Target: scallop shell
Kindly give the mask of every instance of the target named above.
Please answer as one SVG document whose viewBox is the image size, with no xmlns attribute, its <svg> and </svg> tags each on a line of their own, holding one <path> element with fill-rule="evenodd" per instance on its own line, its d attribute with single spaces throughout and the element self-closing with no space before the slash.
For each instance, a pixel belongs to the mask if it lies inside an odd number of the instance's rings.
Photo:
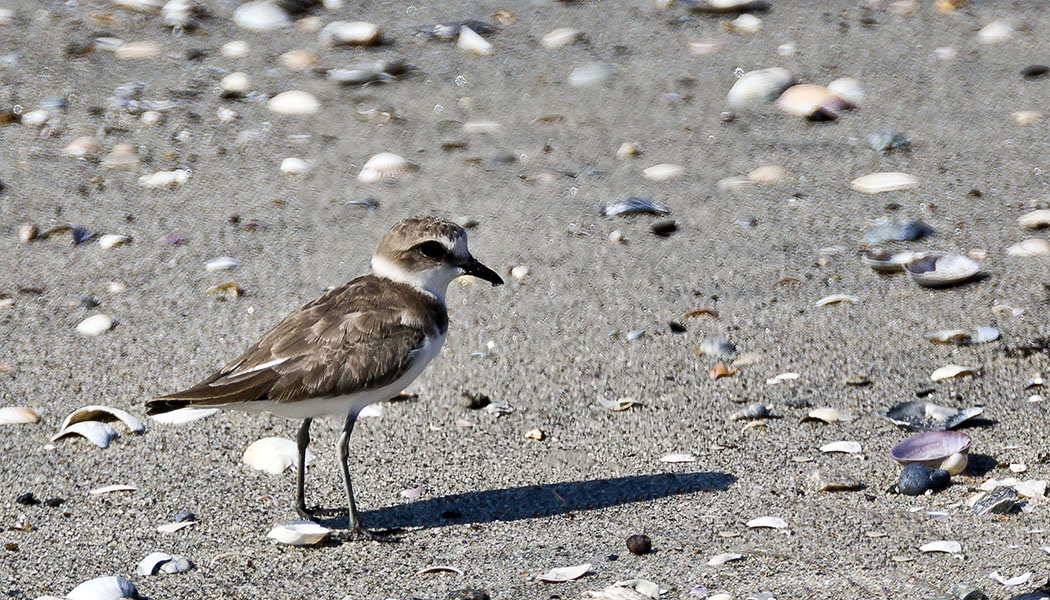
<svg viewBox="0 0 1050 600">
<path fill-rule="evenodd" d="M 851 183 L 851 189 L 865 193 L 872 194 L 910 189 L 918 185 L 918 179 L 908 174 L 899 172 L 877 172 L 856 178 Z"/>
<path fill-rule="evenodd" d="M 417 171 L 419 167 L 406 159 L 396 154 L 385 152 L 374 155 L 366 162 L 358 176 L 358 180 L 364 183 L 371 183 L 383 180 L 396 178 L 403 175 Z"/>
<path fill-rule="evenodd" d="M 39 422 L 40 418 L 38 413 L 34 410 L 26 407 L 12 406 L 10 407 L 4 407 L 0 408 L 0 425 L 11 424 L 31 424 Z"/>
<path fill-rule="evenodd" d="M 78 585 L 66 595 L 66 600 L 117 600 L 125 598 L 136 599 L 140 597 L 138 591 L 133 583 L 124 577 L 115 576 L 97 578 L 86 581 Z"/>
<path fill-rule="evenodd" d="M 952 429 L 985 412 L 983 407 L 970 407 L 962 409 L 957 409 L 921 401 L 912 401 L 899 404 L 888 410 L 885 416 L 891 422 L 907 430 L 916 431 L 932 431 Z"/>
<path fill-rule="evenodd" d="M 63 437 L 70 435 L 79 435 L 87 439 L 100 448 L 106 448 L 117 436 L 117 432 L 109 425 L 105 423 L 94 421 L 87 421 L 85 422 L 80 422 L 64 428 L 51 437 L 51 441 L 55 441 Z"/>
<path fill-rule="evenodd" d="M 242 461 L 254 469 L 277 475 L 289 468 L 295 468 L 298 463 L 298 448 L 296 442 L 282 438 L 274 437 L 268 437 L 253 442 L 244 452 Z M 306 458 L 306 465 L 312 464 L 313 454 L 307 449 Z"/>
<path fill-rule="evenodd" d="M 935 252 L 928 252 L 919 255 L 911 261 L 905 264 L 904 268 L 913 281 L 922 286 L 934 288 L 946 287 L 963 283 L 971 280 L 979 274 L 979 264 L 973 259 L 953 253 Z"/>
<path fill-rule="evenodd" d="M 282 544 L 297 546 L 308 546 L 317 544 L 329 535 L 331 530 L 313 521 L 302 520 L 284 523 L 276 526 L 266 536 L 273 539 Z"/>
<path fill-rule="evenodd" d="M 1050 209 L 1040 209 L 1028 213 L 1019 217 L 1018 220 L 1019 224 L 1026 228 L 1035 229 L 1050 227 Z"/>
<path fill-rule="evenodd" d="M 96 314 L 81 321 L 76 327 L 76 331 L 82 335 L 91 336 L 96 336 L 112 329 L 114 323 L 112 318 L 104 314 Z"/>
<path fill-rule="evenodd" d="M 131 433 L 141 433 L 145 431 L 145 425 L 136 417 L 130 413 L 120 409 L 98 405 L 90 405 L 75 410 L 67 416 L 62 425 L 62 430 L 76 423 L 96 421 L 106 422 L 121 421 Z"/>
<path fill-rule="evenodd" d="M 317 98 L 308 92 L 300 90 L 290 90 L 276 95 L 267 102 L 267 108 L 272 112 L 284 115 L 303 115 L 312 114 L 318 112 L 321 108 L 320 103 Z"/>
<path fill-rule="evenodd" d="M 165 413 L 152 416 L 153 421 L 165 424 L 182 424 L 209 417 L 220 412 L 219 408 L 208 408 L 206 409 L 185 407 Z"/>
<path fill-rule="evenodd" d="M 832 92 L 825 87 L 813 84 L 799 84 L 787 88 L 776 101 L 775 105 L 780 110 L 791 115 L 803 117 L 812 120 L 835 120 L 841 112 L 851 108 L 851 104 L 846 100 Z"/>
<path fill-rule="evenodd" d="M 538 577 L 542 581 L 555 583 L 566 582 L 578 579 L 587 573 L 593 566 L 589 563 L 566 567 L 554 568 Z"/>
<path fill-rule="evenodd" d="M 467 26 L 461 26 L 457 42 L 457 47 L 464 52 L 481 56 L 491 55 L 494 51 L 493 45 L 480 35 Z"/>
<path fill-rule="evenodd" d="M 951 475 L 956 475 L 962 472 L 966 467 L 968 454 L 971 444 L 971 439 L 966 433 L 950 431 L 930 431 L 918 434 L 905 439 L 891 448 L 890 453 L 891 457 L 901 464 L 921 463 L 930 468 L 947 470 Z"/>
</svg>

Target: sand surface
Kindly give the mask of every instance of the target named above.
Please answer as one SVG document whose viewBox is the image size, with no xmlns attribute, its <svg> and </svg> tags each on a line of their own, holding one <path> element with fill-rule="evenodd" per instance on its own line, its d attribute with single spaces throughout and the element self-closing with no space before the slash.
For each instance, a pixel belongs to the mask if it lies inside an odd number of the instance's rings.
<svg viewBox="0 0 1050 600">
<path fill-rule="evenodd" d="M 50 127 L 0 127 L 0 291 L 15 304 L 0 311 L 0 405 L 36 407 L 40 424 L 0 426 L 0 590 L 13 599 L 60 595 L 93 576 L 125 575 L 149 598 L 446 598 L 451 591 L 475 587 L 498 599 L 571 598 L 631 578 L 651 579 L 677 599 L 699 585 L 743 599 L 767 590 L 779 598 L 943 598 L 958 581 L 975 584 L 995 599 L 1033 591 L 1048 580 L 1047 503 L 1037 498 L 1012 517 L 972 517 L 964 503 L 987 477 L 1007 478 L 1011 462 L 1028 466 L 1022 478 L 1047 479 L 1047 402 L 1030 402 L 1024 381 L 1047 372 L 1047 351 L 1019 352 L 1047 334 L 1049 258 L 1009 258 L 1004 249 L 1033 235 L 1016 224 L 1018 215 L 1047 205 L 1050 140 L 1045 123 L 1018 126 L 1013 111 L 1046 109 L 1050 79 L 1025 80 L 1020 69 L 1047 59 L 1050 6 L 1040 2 L 975 2 L 944 15 L 922 0 L 909 15 L 852 1 L 776 1 L 756 35 L 726 32 L 727 17 L 692 16 L 683 5 L 657 11 L 647 2 L 363 2 L 311 13 L 321 25 L 337 19 L 371 21 L 383 28 L 388 44 L 368 49 L 326 48 L 303 26 L 259 34 L 233 25 L 234 1 L 213 2 L 200 29 L 175 37 L 156 14 L 129 11 L 98 0 L 56 2 L 6 1 L 15 21 L 0 26 L 0 109 L 34 110 L 50 96 L 68 99 Z M 402 217 L 420 213 L 477 220 L 469 235 L 475 256 L 501 273 L 523 264 L 530 274 L 499 288 L 453 285 L 448 297 L 452 326 L 445 350 L 412 388 L 418 399 L 383 405 L 383 418 L 362 420 L 351 441 L 357 494 L 367 526 L 405 529 L 397 543 L 333 542 L 309 550 L 277 545 L 265 536 L 274 525 L 297 518 L 291 508 L 294 472 L 272 476 L 241 464 L 243 448 L 263 436 L 293 437 L 297 422 L 231 412 L 178 427 L 151 423 L 143 435 L 122 434 L 104 451 L 77 437 L 49 442 L 67 413 L 86 404 L 107 404 L 144 417 L 143 401 L 191 384 L 231 359 L 292 309 L 363 271 L 381 234 Z M 974 438 L 972 468 L 935 496 L 912 498 L 888 492 L 900 472 L 887 450 L 908 435 L 880 417 L 887 408 L 932 388 L 926 399 L 951 406 L 985 405 L 985 422 L 965 430 Z M 871 271 L 858 260 L 858 242 L 873 220 L 883 215 L 923 219 L 937 234 L 903 248 L 985 253 L 982 281 L 938 292 Z M 811 123 L 764 107 L 722 119 L 735 71 L 774 66 L 812 84 L 853 76 L 866 91 L 857 108 L 831 123 Z M 277 58 L 296 47 L 316 51 L 319 70 L 401 56 L 418 70 L 388 85 L 343 88 L 311 70 L 293 74 Z M 413 34 L 420 26 L 471 18 L 492 23 L 504 7 L 515 20 L 490 38 L 495 53 L 477 57 Z M 343 503 L 334 446 L 341 420 L 315 423 L 307 501 L 332 508 Z M 680 231 L 665 240 L 648 232 L 655 216 L 599 217 L 602 204 L 634 194 L 668 205 Z M 17 230 L 25 221 L 133 236 L 134 243 L 104 251 L 94 240 L 73 247 L 64 235 L 20 245 Z M 102 157 L 120 142 L 135 145 L 142 163 L 123 172 L 64 155 L 61 149 L 83 134 L 100 139 Z M 759 360 L 716 382 L 707 373 L 717 360 L 694 352 L 707 337 L 725 337 Z M 395 151 L 421 168 L 393 183 L 363 184 L 355 178 L 369 155 Z M 100 37 L 157 43 L 156 58 L 123 61 L 104 48 L 71 58 L 62 49 Z M 109 101 L 118 85 L 144 82 L 143 100 L 174 102 L 158 126 Z M 903 171 L 920 179 L 916 189 L 873 196 L 849 190 L 850 180 L 874 171 Z M 999 327 L 1001 340 L 967 347 L 930 344 L 924 332 L 976 325 Z M 314 116 L 282 116 L 266 110 L 265 98 L 288 89 L 309 90 L 323 106 Z M 187 556 L 197 567 L 184 574 L 136 576 L 137 561 L 157 550 Z M 817 468 L 842 469 L 866 487 L 854 492 L 812 493 L 805 480 Z M 787 169 L 780 183 L 721 190 L 717 182 L 765 164 Z M 595 87 L 571 87 L 569 72 L 592 61 L 614 66 L 615 75 Z M 904 133 L 912 149 L 880 155 L 864 141 L 869 132 L 889 128 Z M 220 99 L 218 80 L 232 70 L 248 73 L 254 95 L 242 101 Z M 1012 19 L 1019 31 L 998 45 L 978 44 L 976 31 L 996 19 Z M 146 189 L 137 178 L 178 167 L 192 171 L 184 186 Z M 776 418 L 750 429 L 728 415 L 754 401 L 769 405 Z M 588 42 L 549 51 L 538 40 L 556 27 L 576 27 Z M 570 583 L 542 584 L 537 577 L 552 568 L 591 562 L 590 574 Z M 837 407 L 859 416 L 848 424 L 799 423 L 812 407 Z M 98 337 L 79 336 L 74 326 L 98 311 L 114 317 L 117 327 Z M 515 409 L 502 416 L 463 407 L 462 393 L 484 394 Z M 950 362 L 979 369 L 979 375 L 932 383 L 930 372 Z M 672 181 L 649 182 L 641 170 L 659 163 L 680 164 L 686 174 Z M 918 546 L 937 539 L 961 542 L 960 555 L 921 553 Z M 171 535 L 156 531 L 185 509 L 200 523 Z M 822 454 L 819 446 L 842 439 L 861 443 L 860 455 Z M 314 164 L 308 175 L 284 176 L 278 166 L 293 155 Z M 222 302 L 204 291 L 232 279 L 246 294 Z M 992 570 L 1007 576 L 1033 571 L 1030 582 L 1009 589 L 987 578 Z M 205 272 L 202 261 L 226 254 L 241 262 L 233 271 Z M 644 531 L 655 552 L 634 557 L 623 540 Z M 643 406 L 612 413 L 597 405 L 598 399 L 636 398 Z M 783 518 L 788 529 L 750 529 L 744 523 L 763 515 Z M 698 307 L 718 312 L 685 320 L 686 333 L 672 333 L 667 323 Z M 486 136 L 462 132 L 467 121 L 496 121 L 503 128 Z M 66 500 L 57 508 L 16 504 L 24 493 Z M 251 45 L 247 58 L 228 58 L 219 48 L 237 38 Z M 860 303 L 815 307 L 816 300 L 837 292 L 857 296 Z M 88 491 L 109 484 L 135 484 L 139 491 L 96 496 Z M 694 39 L 724 42 L 713 54 L 690 53 Z M 98 308 L 69 308 L 72 294 L 96 297 Z M 725 551 L 745 558 L 717 568 L 705 563 Z M 416 574 L 431 565 L 454 565 L 464 574 Z M 638 158 L 615 158 L 623 141 L 642 148 Z M 173 247 L 153 241 L 175 230 L 186 242 Z M 693 463 L 661 463 L 668 453 L 692 453 Z M 418 501 L 399 494 L 423 481 L 427 487 Z M 991 311 L 999 303 L 1025 309 L 1019 317 Z M 799 378 L 771 386 L 766 380 L 788 371 Z M 370 117 L 376 109 L 398 115 L 393 123 Z M 933 51 L 948 45 L 956 56 L 938 60 Z M 219 119 L 220 107 L 239 113 L 231 123 Z"/>
</svg>

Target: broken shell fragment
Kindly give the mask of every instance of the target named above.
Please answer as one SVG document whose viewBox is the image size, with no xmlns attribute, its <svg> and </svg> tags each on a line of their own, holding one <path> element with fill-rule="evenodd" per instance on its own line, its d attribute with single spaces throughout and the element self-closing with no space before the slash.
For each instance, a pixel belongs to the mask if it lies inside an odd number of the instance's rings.
<svg viewBox="0 0 1050 600">
<path fill-rule="evenodd" d="M 954 428 L 984 412 L 984 407 L 970 407 L 962 409 L 957 409 L 921 401 L 912 401 L 899 404 L 891 408 L 885 415 L 888 420 L 901 428 L 911 431 L 940 431 Z"/>
<path fill-rule="evenodd" d="M 864 484 L 855 478 L 854 474 L 850 471 L 845 469 L 830 469 L 822 468 L 814 471 L 807 477 L 807 484 L 810 490 L 817 492 L 828 492 L 855 491 L 864 488 Z"/>
<path fill-rule="evenodd" d="M 538 577 L 542 581 L 556 583 L 566 582 L 578 579 L 587 573 L 593 566 L 589 563 L 579 565 L 566 567 L 554 568 Z"/>
<path fill-rule="evenodd" d="M 276 476 L 289 468 L 295 468 L 298 464 L 298 449 L 295 441 L 277 437 L 267 437 L 252 443 L 245 451 L 242 458 L 243 462 L 255 470 L 260 470 Z M 313 460 L 313 454 L 307 449 L 305 461 L 308 466 Z"/>
<path fill-rule="evenodd" d="M 761 12 L 769 9 L 769 3 L 764 0 L 686 0 L 681 2 L 688 7 L 692 12 L 704 14 L 728 14 L 752 12 Z"/>
<path fill-rule="evenodd" d="M 268 538 L 275 539 L 278 543 L 296 546 L 309 546 L 317 544 L 330 534 L 331 530 L 313 521 L 302 520 L 284 523 L 276 526 L 267 534 Z"/>
<path fill-rule="evenodd" d="M 545 35 L 540 41 L 541 46 L 551 50 L 556 49 L 576 43 L 585 39 L 585 35 L 581 31 L 571 28 L 558 28 Z"/>
<path fill-rule="evenodd" d="M 981 326 L 977 326 L 972 330 L 961 329 L 945 330 L 940 330 L 929 333 L 924 336 L 927 340 L 937 343 L 951 343 L 959 345 L 965 345 L 971 343 L 984 343 L 993 341 L 999 338 L 1000 335 L 999 330 L 993 327 Z"/>
<path fill-rule="evenodd" d="M 919 551 L 926 552 L 960 553 L 962 550 L 961 544 L 955 541 L 936 541 L 934 542 L 930 542 L 920 546 Z"/>
<path fill-rule="evenodd" d="M 63 428 L 51 437 L 51 441 L 55 441 L 63 437 L 70 435 L 79 435 L 87 439 L 100 448 L 107 448 L 111 441 L 117 437 L 117 432 L 109 425 L 105 423 L 94 421 L 86 421 L 73 424 Z"/>
<path fill-rule="evenodd" d="M 40 418 L 38 413 L 34 410 L 26 407 L 13 406 L 11 407 L 4 407 L 0 408 L 0 425 L 11 424 L 31 424 L 39 422 Z"/>
<path fill-rule="evenodd" d="M 1050 227 L 1050 209 L 1040 209 L 1028 213 L 1019 217 L 1018 220 L 1019 224 L 1028 229 L 1037 229 Z"/>
<path fill-rule="evenodd" d="M 695 462 L 696 458 L 690 453 L 673 453 L 664 456 L 659 459 L 662 462 L 674 464 Z"/>
<path fill-rule="evenodd" d="M 971 509 L 973 515 L 979 515 L 991 513 L 998 514 L 1007 514 L 1013 511 L 1017 505 L 1019 500 L 1019 495 L 1016 488 L 1009 486 L 1000 486 L 978 496 Z"/>
<path fill-rule="evenodd" d="M 720 566 L 729 562 L 741 560 L 743 559 L 743 555 L 735 553 L 721 553 L 711 557 L 707 563 L 707 566 Z"/>
<path fill-rule="evenodd" d="M 93 578 L 78 585 L 66 595 L 66 600 L 117 600 L 125 598 L 134 599 L 140 598 L 139 593 L 134 584 L 126 578 L 118 576 Z"/>
<path fill-rule="evenodd" d="M 1028 257 L 1045 256 L 1050 254 L 1050 241 L 1040 238 L 1030 238 L 1008 247 L 1005 252 L 1008 256 L 1019 257 Z"/>
<path fill-rule="evenodd" d="M 616 400 L 608 400 L 605 398 L 600 396 L 597 401 L 601 407 L 614 412 L 620 412 L 632 407 L 641 405 L 642 404 L 632 398 L 627 397 Z"/>
<path fill-rule="evenodd" d="M 861 452 L 862 448 L 860 443 L 853 441 L 837 441 L 829 443 L 823 445 L 819 448 L 821 452 L 828 453 L 840 453 L 857 454 Z"/>
<path fill-rule="evenodd" d="M 671 212 L 664 206 L 650 199 L 636 196 L 626 198 L 612 201 L 602 207 L 599 213 L 602 216 L 630 215 L 641 214 L 665 215 Z"/>
<path fill-rule="evenodd" d="M 222 256 L 207 260 L 204 263 L 204 267 L 206 271 L 211 272 L 233 269 L 239 267 L 239 262 L 234 258 L 226 256 Z"/>
<path fill-rule="evenodd" d="M 462 570 L 452 566 L 446 565 L 434 565 L 423 568 L 416 572 L 416 575 L 422 575 L 440 573 L 450 573 L 462 576 L 464 573 Z"/>
<path fill-rule="evenodd" d="M 852 421 L 857 417 L 847 412 L 841 411 L 835 408 L 817 408 L 808 412 L 807 416 L 801 422 L 814 421 L 819 421 L 829 424 L 837 422 L 848 422 Z"/>
<path fill-rule="evenodd" d="M 682 176 L 685 172 L 684 167 L 675 164 L 661 163 L 647 168 L 642 171 L 645 178 L 656 182 L 660 182 L 677 178 Z"/>
<path fill-rule="evenodd" d="M 160 569 L 162 564 L 166 563 L 174 559 L 174 556 L 163 552 L 152 552 L 142 559 L 136 568 L 136 574 L 143 576 L 151 576 L 156 574 Z"/>
<path fill-rule="evenodd" d="M 843 303 L 849 303 L 854 304 L 860 302 L 860 298 L 853 296 L 842 294 L 836 294 L 822 298 L 815 303 L 817 307 L 834 304 Z"/>
<path fill-rule="evenodd" d="M 836 119 L 842 112 L 851 108 L 850 102 L 834 93 L 824 86 L 812 84 L 799 84 L 787 88 L 776 101 L 775 106 L 783 112 L 793 115 L 816 121 Z"/>
<path fill-rule="evenodd" d="M 789 527 L 786 521 L 777 517 L 760 517 L 747 521 L 746 526 L 750 528 L 766 528 L 783 529 Z"/>
<path fill-rule="evenodd" d="M 394 179 L 400 176 L 417 171 L 419 167 L 401 156 L 387 152 L 374 155 L 367 161 L 358 175 L 358 180 L 364 183 L 371 183 L 383 180 Z"/>
<path fill-rule="evenodd" d="M 853 180 L 850 185 L 851 189 L 864 193 L 873 194 L 910 189 L 918 185 L 918 179 L 906 173 L 894 172 L 878 172 L 859 177 Z"/>
<path fill-rule="evenodd" d="M 130 413 L 120 409 L 98 405 L 90 405 L 78 409 L 69 414 L 64 421 L 61 428 L 64 429 L 76 423 L 96 421 L 106 422 L 121 421 L 131 433 L 141 433 L 145 431 L 145 425 L 136 417 Z"/>
<path fill-rule="evenodd" d="M 107 234 L 100 236 L 98 244 L 103 248 L 107 250 L 120 245 L 125 245 L 131 243 L 132 239 L 131 237 L 125 235 L 113 234 Z"/>
<path fill-rule="evenodd" d="M 736 353 L 737 349 L 735 345 L 723 338 L 707 338 L 700 343 L 699 349 L 702 354 L 713 357 L 729 357 Z"/>
<path fill-rule="evenodd" d="M 977 371 L 972 368 L 953 364 L 949 364 L 935 370 L 931 375 L 931 381 L 937 381 L 952 378 L 962 375 L 972 375 Z"/>
<path fill-rule="evenodd" d="M 742 410 L 735 412 L 730 415 L 730 419 L 734 421 L 764 419 L 769 418 L 770 414 L 767 406 L 760 403 L 754 403 Z"/>
<path fill-rule="evenodd" d="M 119 492 L 133 492 L 139 489 L 137 486 L 128 484 L 114 484 L 90 490 L 88 494 L 95 495 L 101 495 Z"/>
<path fill-rule="evenodd" d="M 961 284 L 973 279 L 979 274 L 979 264 L 973 259 L 953 253 L 935 252 L 923 253 L 904 265 L 905 270 L 914 282 L 924 287 L 938 288 Z"/>
<path fill-rule="evenodd" d="M 27 244 L 36 239 L 39 233 L 39 228 L 34 222 L 27 222 L 20 226 L 18 232 L 19 242 L 22 244 Z"/>
<path fill-rule="evenodd" d="M 181 185 L 187 182 L 190 176 L 190 171 L 187 169 L 177 169 L 169 171 L 160 171 L 152 174 L 139 177 L 138 182 L 142 186 L 153 189 L 155 188 L 172 187 Z"/>
<path fill-rule="evenodd" d="M 967 434 L 954 431 L 930 431 L 912 436 L 900 442 L 891 448 L 890 454 L 893 459 L 902 464 L 921 463 L 928 467 L 935 469 L 943 469 L 954 475 L 961 473 L 966 467 L 968 454 L 972 440 Z"/>
<path fill-rule="evenodd" d="M 459 36 L 457 42 L 457 47 L 464 52 L 481 56 L 486 56 L 491 55 L 494 51 L 492 44 L 476 32 L 466 26 L 462 26 L 459 32 Z"/>
</svg>

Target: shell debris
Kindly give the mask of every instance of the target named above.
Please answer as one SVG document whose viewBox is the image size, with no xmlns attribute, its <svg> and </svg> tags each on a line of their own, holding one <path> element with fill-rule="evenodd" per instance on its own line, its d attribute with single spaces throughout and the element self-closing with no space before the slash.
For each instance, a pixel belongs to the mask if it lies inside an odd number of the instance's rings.
<svg viewBox="0 0 1050 600">
<path fill-rule="evenodd" d="M 117 600 L 125 598 L 134 599 L 140 598 L 138 590 L 130 580 L 120 576 L 109 576 L 88 580 L 78 585 L 65 596 L 66 600 Z"/>
<path fill-rule="evenodd" d="M 12 406 L 8 407 L 0 407 L 0 425 L 15 424 L 32 424 L 37 423 L 41 420 L 38 412 L 30 408 L 18 406 Z"/>
<path fill-rule="evenodd" d="M 493 54 L 494 50 L 493 45 L 480 35 L 469 27 L 465 26 L 460 28 L 457 44 L 457 47 L 465 53 L 486 56 Z"/>
<path fill-rule="evenodd" d="M 836 294 L 822 298 L 815 302 L 814 306 L 818 307 L 827 305 L 843 303 L 848 303 L 855 304 L 861 302 L 859 297 L 843 294 Z"/>
<path fill-rule="evenodd" d="M 298 448 L 295 441 L 277 437 L 268 437 L 256 441 L 247 447 L 242 457 L 242 461 L 253 469 L 264 471 L 273 475 L 277 475 L 290 468 L 295 468 L 298 463 Z M 307 449 L 305 461 L 307 465 L 313 463 L 313 454 Z"/>
<path fill-rule="evenodd" d="M 280 524 L 271 529 L 267 536 L 281 544 L 297 546 L 310 546 L 318 544 L 330 534 L 331 530 L 313 521 L 299 520 Z"/>
<path fill-rule="evenodd" d="M 80 322 L 76 327 L 76 330 L 79 334 L 87 336 L 97 336 L 112 329 L 114 325 L 114 320 L 109 316 L 101 313 L 89 317 Z"/>
<path fill-rule="evenodd" d="M 922 545 L 919 549 L 920 551 L 928 553 L 933 552 L 952 553 L 953 554 L 962 552 L 962 548 L 960 543 L 956 541 L 934 541 Z"/>
<path fill-rule="evenodd" d="M 934 370 L 931 374 L 930 379 L 933 381 L 938 381 L 953 378 L 962 375 L 972 375 L 976 373 L 976 369 L 968 367 L 953 364 L 949 364 Z"/>
<path fill-rule="evenodd" d="M 591 570 L 592 563 L 584 563 L 586 564 L 564 567 L 554 568 L 539 576 L 539 580 L 552 583 L 559 583 L 571 581 L 578 579 Z"/>
<path fill-rule="evenodd" d="M 777 517 L 770 517 L 760 517 L 752 519 L 746 522 L 746 526 L 750 528 L 762 528 L 785 529 L 788 527 L 788 523 L 784 519 Z"/>
<path fill-rule="evenodd" d="M 419 167 L 406 159 L 394 153 L 384 152 L 372 156 L 365 164 L 357 177 L 361 183 L 372 183 L 385 180 L 392 180 L 404 175 L 418 171 Z"/>
<path fill-rule="evenodd" d="M 319 100 L 312 94 L 308 92 L 300 90 L 289 90 L 276 95 L 269 100 L 266 106 L 272 112 L 278 114 L 296 116 L 307 115 L 317 113 L 321 107 Z"/>
</svg>

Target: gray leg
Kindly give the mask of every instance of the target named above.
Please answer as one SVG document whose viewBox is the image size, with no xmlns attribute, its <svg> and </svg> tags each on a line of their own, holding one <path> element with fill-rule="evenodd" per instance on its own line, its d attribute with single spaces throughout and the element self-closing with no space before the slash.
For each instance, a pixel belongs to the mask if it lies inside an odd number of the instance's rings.
<svg viewBox="0 0 1050 600">
<path fill-rule="evenodd" d="M 312 418 L 307 418 L 303 420 L 296 437 L 298 449 L 297 493 L 296 500 L 296 511 L 304 518 L 308 519 L 313 518 L 312 513 L 306 508 L 305 499 L 305 473 L 306 467 L 305 460 L 307 447 L 310 441 L 309 429 L 312 422 Z"/>
<path fill-rule="evenodd" d="M 348 450 L 350 437 L 355 423 L 361 408 L 354 407 L 347 416 L 343 431 L 339 436 L 337 449 L 338 457 L 342 467 L 342 472 L 348 503 L 348 529 L 359 533 L 368 534 L 362 525 L 354 497 L 348 465 Z"/>
</svg>

